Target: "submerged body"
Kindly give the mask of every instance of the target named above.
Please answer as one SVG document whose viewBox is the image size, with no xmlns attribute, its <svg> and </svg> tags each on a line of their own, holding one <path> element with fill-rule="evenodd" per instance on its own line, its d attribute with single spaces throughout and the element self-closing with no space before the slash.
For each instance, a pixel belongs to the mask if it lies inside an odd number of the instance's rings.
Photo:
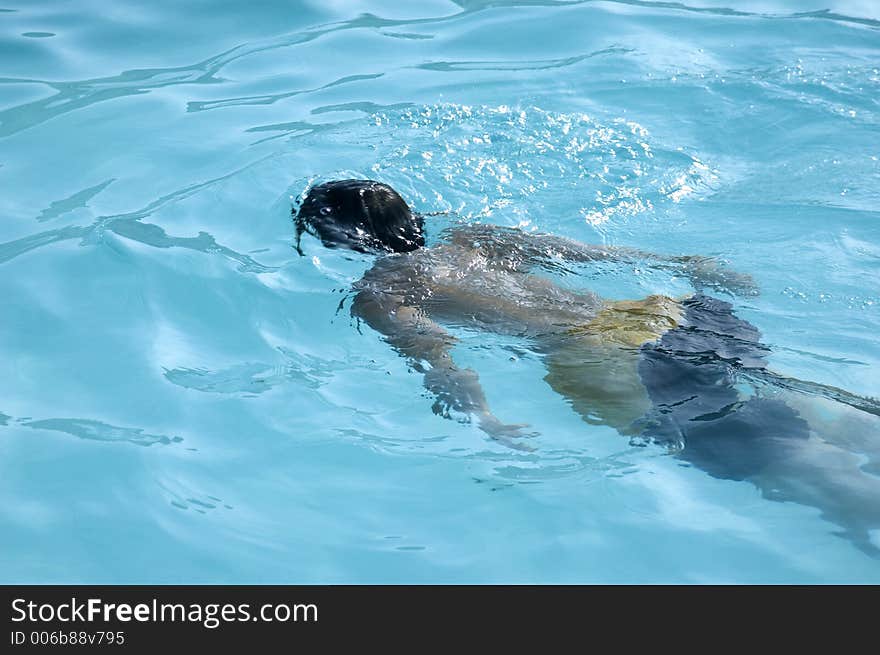
<svg viewBox="0 0 880 655">
<path fill-rule="evenodd" d="M 705 288 L 748 294 L 756 292 L 751 278 L 728 271 L 710 259 L 699 257 L 669 257 L 628 249 L 589 245 L 563 238 L 489 225 L 471 225 L 447 230 L 435 247 L 389 248 L 356 285 L 352 314 L 376 330 L 424 376 L 424 386 L 435 396 L 434 411 L 444 416 L 476 421 L 485 433 L 509 446 L 529 450 L 523 425 L 503 423 L 491 412 L 475 371 L 456 367 L 451 354 L 456 341 L 443 326 L 469 327 L 528 339 L 547 367 L 546 381 L 589 423 L 609 425 L 639 443 L 657 443 L 715 477 L 751 481 L 770 499 L 794 501 L 817 507 L 862 549 L 880 555 L 880 442 L 880 404 L 837 389 L 787 378 L 766 369 L 767 348 L 760 343 L 758 329 L 734 315 L 730 304 L 703 294 Z M 539 273 L 543 270 L 597 261 L 621 261 L 667 270 L 691 279 L 698 292 L 678 299 L 657 295 L 629 301 L 609 301 L 590 291 L 565 289 Z M 816 403 L 831 403 L 836 426 L 814 410 Z M 355 222 L 347 234 L 370 232 L 368 222 Z M 318 223 L 318 234 L 329 244 Z"/>
<path fill-rule="evenodd" d="M 512 260 L 491 258 L 479 249 L 452 243 L 380 259 L 355 287 L 358 291 L 391 297 L 401 305 L 418 309 L 425 318 L 517 336 L 538 338 L 553 334 L 563 334 L 595 319 L 605 304 L 596 294 L 587 291 L 579 292 L 562 288 L 545 278 L 519 271 Z"/>
</svg>

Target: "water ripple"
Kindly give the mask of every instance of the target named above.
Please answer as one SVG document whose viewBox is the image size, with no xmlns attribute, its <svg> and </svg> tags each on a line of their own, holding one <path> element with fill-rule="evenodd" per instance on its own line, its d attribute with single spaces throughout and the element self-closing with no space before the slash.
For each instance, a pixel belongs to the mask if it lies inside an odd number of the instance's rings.
<svg viewBox="0 0 880 655">
<path fill-rule="evenodd" d="M 110 442 L 126 442 L 142 446 L 151 446 L 155 444 L 167 445 L 181 442 L 183 438 L 176 436 L 171 437 L 146 433 L 141 429 L 115 426 L 99 421 L 84 419 L 58 418 L 24 422 L 25 426 L 38 429 L 62 432 L 86 440 Z"/>
<path fill-rule="evenodd" d="M 217 84 L 223 81 L 217 76 L 225 66 L 244 57 L 269 50 L 291 46 L 314 39 L 325 32 L 307 32 L 255 44 L 239 45 L 213 57 L 191 65 L 179 67 L 128 70 L 114 76 L 67 82 L 54 82 L 34 79 L 0 78 L 0 83 L 23 83 L 44 84 L 58 92 L 47 98 L 15 106 L 0 112 L 0 137 L 5 137 L 35 126 L 61 115 L 101 102 L 133 95 L 144 94 L 157 89 L 185 84 Z"/>
<path fill-rule="evenodd" d="M 786 20 L 813 19 L 847 23 L 874 28 L 880 27 L 880 20 L 846 15 L 826 9 L 805 12 L 781 13 L 753 12 L 724 7 L 700 7 L 677 2 L 660 2 L 648 0 L 452 0 L 458 5 L 470 11 L 477 11 L 488 8 L 503 7 L 549 7 L 591 4 L 598 2 L 604 2 L 642 8 L 679 11 L 723 17 L 744 18 L 757 18 L 771 20 Z"/>
<path fill-rule="evenodd" d="M 427 70 L 456 72 L 461 71 L 511 71 L 546 70 L 571 66 L 588 59 L 607 54 L 623 54 L 634 52 L 634 49 L 614 46 L 590 53 L 577 56 L 556 59 L 509 61 L 505 60 L 487 61 L 477 61 L 427 62 L 414 67 Z"/>
<path fill-rule="evenodd" d="M 413 103 L 397 103 L 384 105 L 380 103 L 365 101 L 359 102 L 351 102 L 328 105 L 313 108 L 310 113 L 313 115 L 342 111 L 354 111 L 372 115 L 382 111 L 394 111 L 413 107 Z M 257 131 L 255 128 L 247 131 Z"/>
<path fill-rule="evenodd" d="M 86 207 L 88 202 L 116 180 L 111 178 L 99 184 L 82 190 L 64 199 L 52 202 L 46 209 L 42 210 L 36 221 L 44 222 L 58 217 L 73 210 Z"/>
<path fill-rule="evenodd" d="M 158 248 L 180 247 L 223 256 L 239 263 L 239 270 L 244 272 L 261 273 L 270 272 L 277 269 L 261 264 L 249 256 L 217 243 L 213 236 L 201 230 L 196 237 L 183 237 L 171 236 L 159 225 L 141 222 L 161 208 L 190 197 L 197 193 L 235 176 L 269 158 L 267 156 L 229 173 L 203 182 L 192 184 L 162 196 L 140 209 L 128 213 L 102 216 L 89 226 L 71 226 L 42 232 L 0 244 L 0 264 L 8 262 L 23 254 L 50 244 L 80 238 L 84 245 L 100 242 L 103 232 L 108 231 L 127 239 Z"/>
<path fill-rule="evenodd" d="M 279 132 L 254 142 L 250 145 L 255 146 L 269 141 L 287 137 L 293 138 L 310 135 L 333 128 L 333 125 L 326 125 L 309 123 L 304 121 L 291 121 L 293 122 L 280 123 L 256 126 L 245 129 L 246 133 L 273 132 Z"/>
<path fill-rule="evenodd" d="M 372 80 L 382 77 L 384 73 L 351 75 L 340 78 L 330 83 L 311 89 L 293 91 L 266 95 L 241 97 L 208 101 L 190 101 L 187 105 L 187 112 L 193 112 L 202 111 L 233 106 L 262 105 L 270 105 L 280 100 L 315 92 L 350 83 L 367 80 Z"/>
<path fill-rule="evenodd" d="M 560 6 L 587 4 L 592 0 L 581 2 L 459 2 L 464 11 L 449 16 L 404 20 L 393 20 L 366 13 L 347 21 L 342 21 L 252 43 L 241 44 L 212 57 L 188 66 L 126 70 L 115 76 L 67 82 L 58 82 L 21 78 L 0 78 L 0 83 L 29 83 L 46 85 L 58 92 L 50 97 L 12 107 L 0 112 L 0 138 L 31 128 L 61 115 L 99 103 L 133 95 L 143 94 L 166 87 L 188 84 L 218 84 L 224 81 L 219 75 L 223 68 L 234 62 L 256 54 L 306 43 L 333 32 L 366 28 L 376 30 L 389 27 L 424 24 L 439 24 L 476 12 L 497 7 Z M 770 19 L 818 19 L 852 23 L 874 28 L 880 27 L 880 21 L 846 16 L 825 10 L 784 15 L 754 13 L 723 8 L 693 7 L 675 2 L 641 2 L 637 0 L 612 0 L 620 4 L 655 9 L 671 9 L 722 16 L 755 17 Z M 265 96 L 237 99 L 243 102 L 261 103 L 274 102 L 286 95 L 282 94 L 278 97 Z M 196 101 L 191 111 L 213 107 L 211 102 L 201 106 Z"/>
<path fill-rule="evenodd" d="M 229 394 L 240 393 L 254 395 L 263 393 L 283 383 L 293 383 L 311 389 L 316 389 L 323 384 L 330 375 L 328 371 L 317 368 L 303 370 L 295 364 L 277 366 L 261 363 L 242 363 L 224 369 L 216 370 L 184 368 L 165 369 L 164 376 L 172 383 L 182 387 L 204 392 Z"/>
<path fill-rule="evenodd" d="M 435 35 L 428 35 L 413 33 L 384 32 L 383 32 L 382 33 L 383 35 L 392 38 L 402 39 L 409 40 L 426 40 L 433 39 Z"/>
</svg>

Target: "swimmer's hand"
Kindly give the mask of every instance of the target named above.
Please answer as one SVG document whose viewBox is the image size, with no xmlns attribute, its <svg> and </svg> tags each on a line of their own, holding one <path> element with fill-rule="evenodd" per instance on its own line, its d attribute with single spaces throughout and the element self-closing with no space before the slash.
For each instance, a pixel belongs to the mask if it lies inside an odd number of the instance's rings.
<svg viewBox="0 0 880 655">
<path fill-rule="evenodd" d="M 725 268 L 719 261 L 710 257 L 700 256 L 680 256 L 672 259 L 681 266 L 680 272 L 687 277 L 698 290 L 708 288 L 741 296 L 754 296 L 759 295 L 759 287 L 752 276 Z"/>
<path fill-rule="evenodd" d="M 534 448 L 516 441 L 518 439 L 536 436 L 537 433 L 531 433 L 523 432 L 523 429 L 529 427 L 528 424 L 504 424 L 487 410 L 479 414 L 478 419 L 479 427 L 493 439 L 513 449 L 528 452 L 534 452 Z"/>
<path fill-rule="evenodd" d="M 529 451 L 533 449 L 514 440 L 535 435 L 521 431 L 528 425 L 522 424 L 504 424 L 491 413 L 476 372 L 471 369 L 460 369 L 451 364 L 435 366 L 424 373 L 425 386 L 436 398 L 433 408 L 434 413 L 449 419 L 455 414 L 476 418 L 480 428 L 493 439 L 513 449 Z"/>
</svg>

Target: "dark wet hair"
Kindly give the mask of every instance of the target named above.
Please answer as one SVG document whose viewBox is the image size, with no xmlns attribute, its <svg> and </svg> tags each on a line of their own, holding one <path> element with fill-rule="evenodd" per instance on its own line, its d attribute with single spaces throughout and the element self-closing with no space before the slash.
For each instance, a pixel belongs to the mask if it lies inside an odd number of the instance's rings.
<svg viewBox="0 0 880 655">
<path fill-rule="evenodd" d="M 424 246 L 423 221 L 421 216 L 413 213 L 400 195 L 388 185 L 377 181 L 352 179 L 326 182 L 309 189 L 295 217 L 297 232 L 297 250 L 303 232 L 314 234 L 328 247 L 343 247 L 362 252 L 408 252 Z"/>
</svg>

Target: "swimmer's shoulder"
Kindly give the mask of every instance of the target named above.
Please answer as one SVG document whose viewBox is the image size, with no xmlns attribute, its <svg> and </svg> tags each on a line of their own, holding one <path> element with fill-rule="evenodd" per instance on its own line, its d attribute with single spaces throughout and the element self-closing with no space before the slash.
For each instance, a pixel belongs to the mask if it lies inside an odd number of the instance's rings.
<svg viewBox="0 0 880 655">
<path fill-rule="evenodd" d="M 377 258 L 359 281 L 353 286 L 356 290 L 397 295 L 405 295 L 413 289 L 424 285 L 430 276 L 431 258 L 426 256 L 428 249 L 422 249 L 408 253 L 392 254 Z"/>
</svg>

